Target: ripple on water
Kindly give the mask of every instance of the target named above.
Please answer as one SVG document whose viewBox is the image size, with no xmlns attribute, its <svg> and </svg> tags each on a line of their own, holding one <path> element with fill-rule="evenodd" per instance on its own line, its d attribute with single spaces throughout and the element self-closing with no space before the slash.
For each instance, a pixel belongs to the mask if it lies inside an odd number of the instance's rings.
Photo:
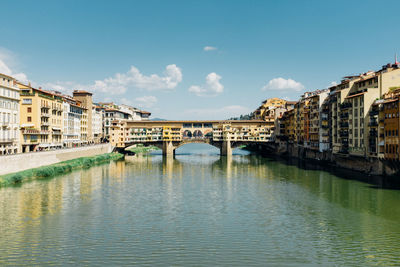
<svg viewBox="0 0 400 267">
<path fill-rule="evenodd" d="M 400 196 L 398 191 L 374 189 L 363 183 L 341 179 L 323 171 L 309 171 L 277 161 L 263 159 L 252 155 L 237 155 L 221 159 L 214 151 L 211 156 L 178 153 L 175 160 L 167 160 L 158 155 L 147 156 L 124 162 L 117 162 L 71 173 L 54 179 L 29 183 L 17 188 L 0 188 L 0 265 L 73 265 L 145 265 L 154 266 L 177 265 L 234 265 L 238 266 L 293 265 L 400 265 Z"/>
</svg>

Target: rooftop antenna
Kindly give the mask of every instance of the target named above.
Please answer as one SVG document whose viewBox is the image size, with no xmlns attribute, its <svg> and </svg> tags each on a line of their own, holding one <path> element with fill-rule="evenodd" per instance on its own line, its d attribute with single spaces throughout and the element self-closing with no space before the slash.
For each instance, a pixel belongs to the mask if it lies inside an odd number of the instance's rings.
<svg viewBox="0 0 400 267">
<path fill-rule="evenodd" d="M 396 64 L 400 63 L 397 61 L 397 53 L 395 53 L 395 64 Z"/>
</svg>

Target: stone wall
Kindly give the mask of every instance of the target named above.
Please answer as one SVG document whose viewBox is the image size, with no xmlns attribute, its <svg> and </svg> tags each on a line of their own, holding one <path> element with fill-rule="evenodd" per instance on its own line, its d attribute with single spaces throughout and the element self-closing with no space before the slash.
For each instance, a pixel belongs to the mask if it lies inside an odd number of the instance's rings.
<svg viewBox="0 0 400 267">
<path fill-rule="evenodd" d="M 56 150 L 52 151 L 36 152 L 12 155 L 0 156 L 0 175 L 16 172 L 38 167 L 52 164 L 81 157 L 86 157 L 109 153 L 113 150 L 110 144 L 100 144 L 85 147 L 73 148 Z"/>
<path fill-rule="evenodd" d="M 395 169 L 395 165 L 388 162 L 384 160 L 380 160 L 376 158 L 368 158 L 348 155 L 342 154 L 333 154 L 330 152 L 321 152 L 293 144 L 288 143 L 286 151 L 283 153 L 278 153 L 281 155 L 286 155 L 292 158 L 297 158 L 307 160 L 313 160 L 322 161 L 334 166 L 373 175 L 392 175 L 400 170 L 400 166 Z"/>
</svg>

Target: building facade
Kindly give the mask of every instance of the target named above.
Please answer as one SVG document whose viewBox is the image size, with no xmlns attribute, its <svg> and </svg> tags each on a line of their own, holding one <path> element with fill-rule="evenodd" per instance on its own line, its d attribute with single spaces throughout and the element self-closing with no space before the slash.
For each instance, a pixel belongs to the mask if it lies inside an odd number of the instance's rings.
<svg viewBox="0 0 400 267">
<path fill-rule="evenodd" d="M 0 155 L 10 154 L 14 154 L 20 152 L 20 139 L 19 126 L 20 94 L 18 86 L 16 84 L 15 79 L 9 76 L 0 73 Z"/>
<path fill-rule="evenodd" d="M 21 139 L 22 152 L 45 150 L 63 147 L 62 136 L 62 130 L 64 126 L 63 109 L 63 102 L 62 97 L 54 93 L 30 86 L 18 82 L 17 84 L 20 89 L 21 100 L 20 103 L 20 117 Z"/>
<path fill-rule="evenodd" d="M 85 109 L 83 113 L 81 124 L 81 130 L 82 138 L 84 143 L 93 143 L 94 141 L 94 136 L 92 128 L 93 115 L 92 114 L 93 108 L 93 104 L 92 93 L 82 90 L 77 90 L 73 91 L 73 98 L 79 101 Z"/>
</svg>

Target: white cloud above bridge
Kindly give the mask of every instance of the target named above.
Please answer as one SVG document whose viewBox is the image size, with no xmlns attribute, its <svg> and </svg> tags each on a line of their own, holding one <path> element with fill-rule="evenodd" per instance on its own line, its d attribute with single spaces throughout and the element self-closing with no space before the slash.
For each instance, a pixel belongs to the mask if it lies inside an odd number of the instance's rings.
<svg viewBox="0 0 400 267">
<path fill-rule="evenodd" d="M 222 77 L 214 72 L 210 73 L 206 76 L 206 82 L 205 84 L 200 86 L 196 85 L 193 85 L 189 87 L 188 91 L 195 94 L 195 95 L 203 97 L 211 97 L 216 96 L 222 93 L 223 93 L 224 87 L 219 81 L 223 78 Z"/>
</svg>

